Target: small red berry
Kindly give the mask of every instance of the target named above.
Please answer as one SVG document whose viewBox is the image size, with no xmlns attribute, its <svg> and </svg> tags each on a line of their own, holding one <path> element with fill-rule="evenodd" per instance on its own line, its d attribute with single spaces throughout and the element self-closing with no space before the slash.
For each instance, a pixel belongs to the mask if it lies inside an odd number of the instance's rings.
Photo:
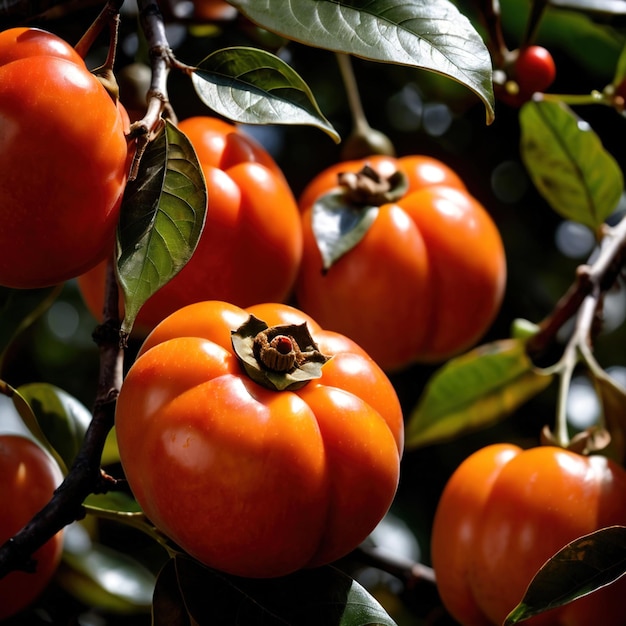
<svg viewBox="0 0 626 626">
<path fill-rule="evenodd" d="M 541 46 L 528 46 L 519 50 L 519 54 L 514 66 L 515 74 L 515 79 L 519 86 L 520 94 L 531 96 L 534 92 L 543 92 L 554 82 L 556 75 L 556 69 L 553 57 L 547 49 Z"/>
</svg>

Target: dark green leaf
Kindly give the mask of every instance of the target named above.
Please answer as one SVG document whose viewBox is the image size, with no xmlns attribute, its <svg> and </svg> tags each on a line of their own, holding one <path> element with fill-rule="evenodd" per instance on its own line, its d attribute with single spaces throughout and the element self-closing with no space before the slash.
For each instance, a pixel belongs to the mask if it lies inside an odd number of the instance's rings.
<svg viewBox="0 0 626 626">
<path fill-rule="evenodd" d="M 151 605 L 155 581 L 154 575 L 136 560 L 116 550 L 100 544 L 92 544 L 79 550 L 65 549 L 63 556 L 63 564 L 57 575 L 58 582 L 86 605 L 114 612 L 127 613 L 147 611 Z"/>
<path fill-rule="evenodd" d="M 626 573 L 626 526 L 612 526 L 577 539 L 566 546 L 544 564 L 531 582 L 522 601 L 507 617 L 504 625 L 512 625 L 553 608 L 562 606 L 605 586 L 615 581 Z"/>
<path fill-rule="evenodd" d="M 251 124 L 297 124 L 314 126 L 322 129 L 338 143 L 341 138 L 321 112 L 310 89 L 301 77 L 286 63 L 271 53 L 258 49 L 246 47 L 234 47 L 219 50 L 205 58 L 198 66 L 192 76 L 193 85 L 201 100 L 214 111 L 236 122 Z"/>
<path fill-rule="evenodd" d="M 15 389 L 1 380 L 2 389 L 2 393 L 11 399 L 14 406 L 26 427 L 41 446 L 47 450 L 56 461 L 65 475 L 67 472 L 67 466 L 64 459 L 49 441 L 28 401 Z"/>
<path fill-rule="evenodd" d="M 429 381 L 418 404 L 411 414 L 406 429 L 406 447 L 411 448 L 443 442 L 466 433 L 492 425 L 509 415 L 515 409 L 548 386 L 553 378 L 535 372 L 525 352 L 523 342 L 516 340 L 504 340 L 485 345 L 447 362 Z"/>
<path fill-rule="evenodd" d="M 377 217 L 379 210 L 379 206 L 351 206 L 346 204 L 343 192 L 335 191 L 321 197 L 314 203 L 311 214 L 312 228 L 322 259 L 324 270 L 328 270 L 336 261 L 359 243 L 365 235 Z"/>
<path fill-rule="evenodd" d="M 616 208 L 624 188 L 624 182 L 621 170 L 614 158 L 604 149 L 599 138 L 586 122 L 578 117 L 565 104 L 549 101 L 532 101 L 525 104 L 520 111 L 521 137 L 521 156 L 535 186 L 555 211 L 563 217 L 583 224 L 595 231 Z"/>
<path fill-rule="evenodd" d="M 292 40 L 333 51 L 347 53 L 371 60 L 411 66 L 432 71 L 462 83 L 477 94 L 484 102 L 489 122 L 493 120 L 493 92 L 491 59 L 485 44 L 468 19 L 449 0 L 416 0 L 401 2 L 394 0 L 371 0 L 365 3 L 357 0 L 249 0 L 231 0 L 232 4 L 253 21 L 265 28 Z"/>
<path fill-rule="evenodd" d="M 208 569 L 187 557 L 176 557 L 176 564 L 179 585 L 190 615 L 199 624 L 210 624 L 214 626 L 255 626 L 259 624 L 266 626 L 320 626 L 366 626 L 371 625 L 394 626 L 394 622 L 376 600 L 361 586 L 349 577 L 331 567 L 300 571 L 287 577 L 268 579 L 245 579 L 233 577 Z"/>
<path fill-rule="evenodd" d="M 611 437 L 608 453 L 622 465 L 626 459 L 626 389 L 619 383 L 605 372 L 603 371 L 593 374 L 593 382 L 601 404 L 605 425 Z"/>
<path fill-rule="evenodd" d="M 71 465 L 82 444 L 83 439 L 92 417 L 91 412 L 78 400 L 60 388 L 46 383 L 31 383 L 19 387 L 17 391 L 28 404 L 48 442 L 57 451 L 64 461 L 67 468 Z"/>
<path fill-rule="evenodd" d="M 53 302 L 59 294 L 61 286 L 47 288 L 27 290 L 0 287 L 0 357 L 4 354 L 6 349 L 17 335 L 35 321 Z"/>
<path fill-rule="evenodd" d="M 178 273 L 191 257 L 195 249 L 204 225 L 207 203 L 206 184 L 194 150 L 186 136 L 170 123 L 166 122 L 165 128 L 155 140 L 151 142 L 142 158 L 139 173 L 136 180 L 129 183 L 124 198 L 118 232 L 117 270 L 124 296 L 125 314 L 122 330 L 129 333 L 137 314 L 146 300 Z"/>
</svg>

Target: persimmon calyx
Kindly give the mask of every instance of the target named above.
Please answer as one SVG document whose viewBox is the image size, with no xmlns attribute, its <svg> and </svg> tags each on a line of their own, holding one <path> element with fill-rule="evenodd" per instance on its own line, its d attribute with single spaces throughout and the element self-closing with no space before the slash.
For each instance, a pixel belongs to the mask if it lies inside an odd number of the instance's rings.
<svg viewBox="0 0 626 626">
<path fill-rule="evenodd" d="M 408 181 L 406 175 L 398 170 L 389 176 L 383 176 L 368 164 L 365 164 L 359 172 L 339 172 L 338 177 L 338 185 L 343 188 L 344 198 L 351 204 L 371 206 L 377 206 L 396 201 L 403 197 L 408 189 Z"/>
<path fill-rule="evenodd" d="M 231 342 L 235 353 L 248 376 L 257 383 L 274 390 L 298 389 L 310 381 L 322 377 L 321 367 L 331 358 L 321 353 L 312 337 L 306 324 L 287 324 L 270 327 L 262 320 L 250 315 L 247 321 L 231 334 Z"/>
<path fill-rule="evenodd" d="M 565 447 L 569 451 L 584 455 L 599 454 L 607 451 L 611 443 L 611 435 L 609 431 L 601 427 L 591 427 L 575 434 Z M 544 426 L 541 432 L 540 440 L 542 445 L 563 447 L 548 426 Z"/>
<path fill-rule="evenodd" d="M 325 274 L 342 256 L 358 245 L 374 222 L 382 205 L 394 202 L 405 196 L 408 190 L 408 178 L 402 171 L 397 170 L 387 177 L 382 175 L 366 163 L 358 172 L 343 172 L 338 174 L 339 187 L 319 197 L 313 204 L 311 215 L 311 226 L 322 260 L 322 270 Z"/>
</svg>

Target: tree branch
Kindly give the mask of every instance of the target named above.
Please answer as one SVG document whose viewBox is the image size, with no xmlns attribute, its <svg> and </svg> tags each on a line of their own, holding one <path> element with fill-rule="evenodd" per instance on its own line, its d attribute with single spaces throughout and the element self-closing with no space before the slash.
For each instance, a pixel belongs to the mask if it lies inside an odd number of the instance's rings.
<svg viewBox="0 0 626 626">
<path fill-rule="evenodd" d="M 161 127 L 163 115 L 174 121 L 176 117 L 169 101 L 167 82 L 170 70 L 175 68 L 188 74 L 195 69 L 179 61 L 175 56 L 170 47 L 167 39 L 163 17 L 156 0 L 138 0 L 140 25 L 149 45 L 150 62 L 152 74 L 151 83 L 147 95 L 147 107 L 144 117 L 131 125 L 131 137 L 137 138 L 137 151 L 131 167 L 129 179 L 133 180 L 137 174 L 139 162 L 148 144 Z"/>
<path fill-rule="evenodd" d="M 581 265 L 578 269 L 575 281 L 557 303 L 553 311 L 539 325 L 539 330 L 527 343 L 527 352 L 533 361 L 537 362 L 540 358 L 556 340 L 556 335 L 563 325 L 577 314 L 582 304 L 589 295 L 596 291 L 598 301 L 602 294 L 612 287 L 617 279 L 626 260 L 626 217 L 622 219 L 615 227 L 607 228 L 599 255 L 591 264 Z"/>
<path fill-rule="evenodd" d="M 83 502 L 88 495 L 108 490 L 115 482 L 102 472 L 100 463 L 106 439 L 114 423 L 115 402 L 122 382 L 124 353 L 120 341 L 120 319 L 118 305 L 118 289 L 112 258 L 108 270 L 103 321 L 94 334 L 94 338 L 100 349 L 100 365 L 98 387 L 92 414 L 92 419 L 79 452 L 67 475 L 49 502 L 24 528 L 0 547 L 0 578 L 15 569 L 19 569 L 31 561 L 31 555 L 55 534 L 67 525 L 84 516 Z M 172 117 L 167 90 L 167 76 L 172 67 L 188 73 L 194 69 L 176 60 L 168 44 L 163 18 L 156 0 L 139 0 L 140 23 L 150 47 L 152 76 L 151 85 L 147 95 L 148 105 L 144 118 L 131 126 L 131 138 L 137 138 L 137 149 L 131 173 L 132 178 L 144 149 L 161 126 L 163 112 Z M 111 14 L 116 12 L 120 0 L 111 0 L 80 42 L 79 49 L 86 50 L 105 24 L 112 24 Z M 110 50 L 109 60 L 111 63 L 116 50 Z"/>
<path fill-rule="evenodd" d="M 100 350 L 100 371 L 92 418 L 81 447 L 67 475 L 47 505 L 33 517 L 29 523 L 0 547 L 0 578 L 16 569 L 22 569 L 30 563 L 32 554 L 65 526 L 84 516 L 83 502 L 89 494 L 103 492 L 109 489 L 115 482 L 101 471 L 100 461 L 107 436 L 113 425 L 115 404 L 122 378 L 123 351 L 120 347 L 119 336 L 118 289 L 112 265 L 110 263 L 106 291 L 104 321 L 94 334 Z"/>
</svg>

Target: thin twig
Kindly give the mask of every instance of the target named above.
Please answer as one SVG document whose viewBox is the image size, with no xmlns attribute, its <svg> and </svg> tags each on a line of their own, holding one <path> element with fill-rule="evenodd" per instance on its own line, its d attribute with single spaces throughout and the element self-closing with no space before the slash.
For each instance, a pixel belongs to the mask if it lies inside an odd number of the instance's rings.
<svg viewBox="0 0 626 626">
<path fill-rule="evenodd" d="M 368 546 L 364 544 L 354 551 L 354 556 L 362 563 L 374 567 L 394 576 L 400 580 L 408 587 L 412 586 L 418 582 L 425 582 L 435 585 L 435 574 L 433 569 L 416 561 L 398 555 L 382 548 L 375 546 Z"/>
<path fill-rule="evenodd" d="M 504 38 L 502 27 L 500 5 L 498 0 L 478 0 L 477 3 L 481 19 L 485 25 L 487 31 L 486 44 L 491 54 L 495 68 L 502 68 L 508 55 L 509 51 Z"/>
<path fill-rule="evenodd" d="M 541 21 L 549 3 L 547 0 L 534 0 L 531 7 L 531 11 L 528 17 L 523 35 L 520 44 L 521 48 L 531 45 L 535 39 Z"/>
</svg>

